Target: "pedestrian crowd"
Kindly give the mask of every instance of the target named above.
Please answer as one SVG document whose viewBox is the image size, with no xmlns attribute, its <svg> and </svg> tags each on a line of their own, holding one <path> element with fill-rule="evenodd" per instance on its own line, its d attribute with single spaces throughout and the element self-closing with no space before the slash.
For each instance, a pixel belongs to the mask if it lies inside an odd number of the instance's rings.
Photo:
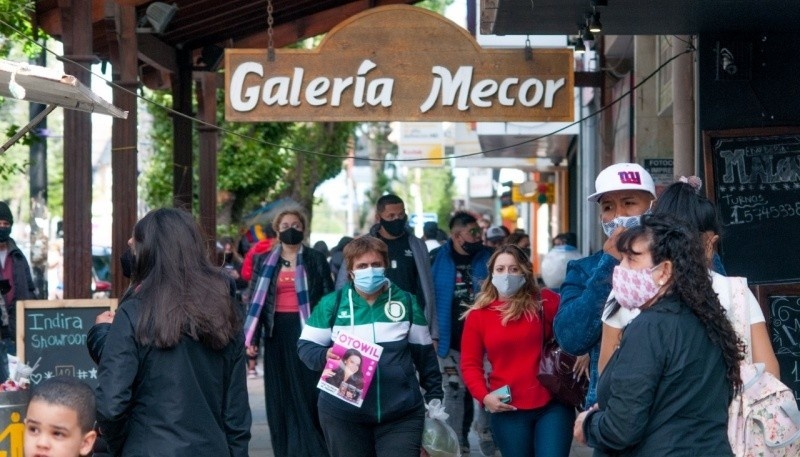
<svg viewBox="0 0 800 457">
<path fill-rule="evenodd" d="M 653 178 L 638 164 L 620 163 L 599 173 L 589 203 L 598 207 L 605 240 L 602 250 L 581 258 L 574 233 L 559 234 L 542 260 L 542 283 L 533 272 L 530 237 L 463 210 L 452 214 L 445 232 L 435 223 L 425 223 L 422 240 L 410 230 L 404 201 L 396 195 L 384 195 L 376 203 L 374 224 L 367 235 L 343 239 L 330 250 L 324 243 L 310 247 L 308 220 L 300 208 L 283 209 L 266 225 L 252 226 L 237 244 L 230 237 L 219 241 L 217 265 L 209 261 L 199 227 L 189 213 L 176 209 L 156 209 L 136 223 L 123 264 L 132 281 L 115 313 L 103 313 L 89 332 L 87 345 L 98 366 L 99 387 L 94 395 L 60 376 L 36 387 L 25 420 L 25 456 L 46 455 L 47 447 L 63 446 L 63 455 L 176 456 L 247 456 L 251 424 L 246 379 L 263 376 L 268 424 L 276 457 L 416 457 L 425 452 L 426 406 L 440 399 L 458 443 L 451 455 L 468 455 L 470 433 L 475 432 L 482 455 L 568 457 L 573 440 L 593 447 L 595 456 L 733 456 L 731 404 L 741 397 L 745 384 L 740 366 L 747 361 L 776 377 L 781 376 L 760 305 L 741 279 L 727 277 L 716 247 L 721 231 L 714 205 L 699 192 L 702 183 L 695 177 L 679 179 L 657 196 Z M 0 201 L 0 293 L 3 329 L 0 358 L 13 353 L 14 303 L 34 292 L 27 263 L 9 236 L 13 215 Z M 584 402 L 576 408 L 539 380 L 546 342 L 554 339 L 574 360 L 571 377 L 589 379 Z M 57 445 L 46 437 L 60 427 L 69 438 Z M 345 339 L 357 343 L 342 353 L 333 343 Z M 740 332 L 732 315 L 748 315 Z M 319 383 L 331 384 L 338 394 L 320 391 Z M 263 374 L 255 369 L 258 356 L 263 357 Z"/>
</svg>

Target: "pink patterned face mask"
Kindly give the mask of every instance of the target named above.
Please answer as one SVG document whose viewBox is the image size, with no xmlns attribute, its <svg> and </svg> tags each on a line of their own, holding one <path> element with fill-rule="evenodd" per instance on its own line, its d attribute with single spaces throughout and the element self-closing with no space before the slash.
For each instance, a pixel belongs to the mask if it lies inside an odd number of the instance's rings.
<svg viewBox="0 0 800 457">
<path fill-rule="evenodd" d="M 623 307 L 627 309 L 637 309 L 657 295 L 661 287 L 652 279 L 652 272 L 663 264 L 647 269 L 635 270 L 620 266 L 616 266 L 613 272 L 612 285 L 614 296 L 618 303 Z"/>
</svg>

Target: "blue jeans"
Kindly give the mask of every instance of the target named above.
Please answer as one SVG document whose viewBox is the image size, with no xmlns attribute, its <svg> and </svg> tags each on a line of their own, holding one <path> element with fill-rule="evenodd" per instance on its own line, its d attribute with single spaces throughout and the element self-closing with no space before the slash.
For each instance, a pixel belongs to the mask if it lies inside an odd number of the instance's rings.
<svg viewBox="0 0 800 457">
<path fill-rule="evenodd" d="M 541 408 L 530 410 L 520 410 L 491 414 L 491 427 L 496 447 L 500 450 L 503 457 L 569 457 L 575 413 L 574 408 L 562 404 L 556 401 L 552 401 L 547 405 Z"/>
</svg>

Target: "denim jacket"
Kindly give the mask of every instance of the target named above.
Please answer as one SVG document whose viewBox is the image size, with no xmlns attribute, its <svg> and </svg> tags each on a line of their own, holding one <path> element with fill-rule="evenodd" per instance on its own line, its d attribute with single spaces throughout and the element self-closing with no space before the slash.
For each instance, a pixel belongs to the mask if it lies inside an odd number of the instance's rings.
<svg viewBox="0 0 800 457">
<path fill-rule="evenodd" d="M 596 402 L 596 388 L 598 376 L 598 363 L 602 330 L 602 312 L 612 288 L 612 276 L 614 267 L 620 262 L 602 250 L 590 256 L 569 262 L 567 266 L 566 277 L 560 289 L 561 303 L 554 320 L 554 330 L 557 341 L 563 350 L 571 354 L 577 355 L 590 354 L 590 384 L 585 405 L 586 409 Z"/>
</svg>

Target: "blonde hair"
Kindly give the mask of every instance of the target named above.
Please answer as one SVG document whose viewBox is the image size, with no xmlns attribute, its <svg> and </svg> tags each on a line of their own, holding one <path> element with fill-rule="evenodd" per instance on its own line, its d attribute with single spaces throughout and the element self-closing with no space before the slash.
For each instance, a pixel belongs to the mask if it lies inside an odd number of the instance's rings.
<svg viewBox="0 0 800 457">
<path fill-rule="evenodd" d="M 272 227 L 276 234 L 280 232 L 279 227 L 281 220 L 287 215 L 293 215 L 297 217 L 300 221 L 303 226 L 303 232 L 306 233 L 307 227 L 307 219 L 304 212 L 301 208 L 289 208 L 283 210 L 277 214 L 274 218 L 272 222 Z"/>
<path fill-rule="evenodd" d="M 540 292 L 534 277 L 530 261 L 522 249 L 515 245 L 504 245 L 497 249 L 488 261 L 488 276 L 483 282 L 480 290 L 473 304 L 462 314 L 461 319 L 465 319 L 469 313 L 475 310 L 486 308 L 500 297 L 496 288 L 492 283 L 494 265 L 500 254 L 508 254 L 513 257 L 519 266 L 525 279 L 525 283 L 513 296 L 506 300 L 501 309 L 502 320 L 501 324 L 505 326 L 508 322 L 519 319 L 523 316 L 532 319 L 540 314 L 542 307 L 539 296 Z"/>
</svg>

